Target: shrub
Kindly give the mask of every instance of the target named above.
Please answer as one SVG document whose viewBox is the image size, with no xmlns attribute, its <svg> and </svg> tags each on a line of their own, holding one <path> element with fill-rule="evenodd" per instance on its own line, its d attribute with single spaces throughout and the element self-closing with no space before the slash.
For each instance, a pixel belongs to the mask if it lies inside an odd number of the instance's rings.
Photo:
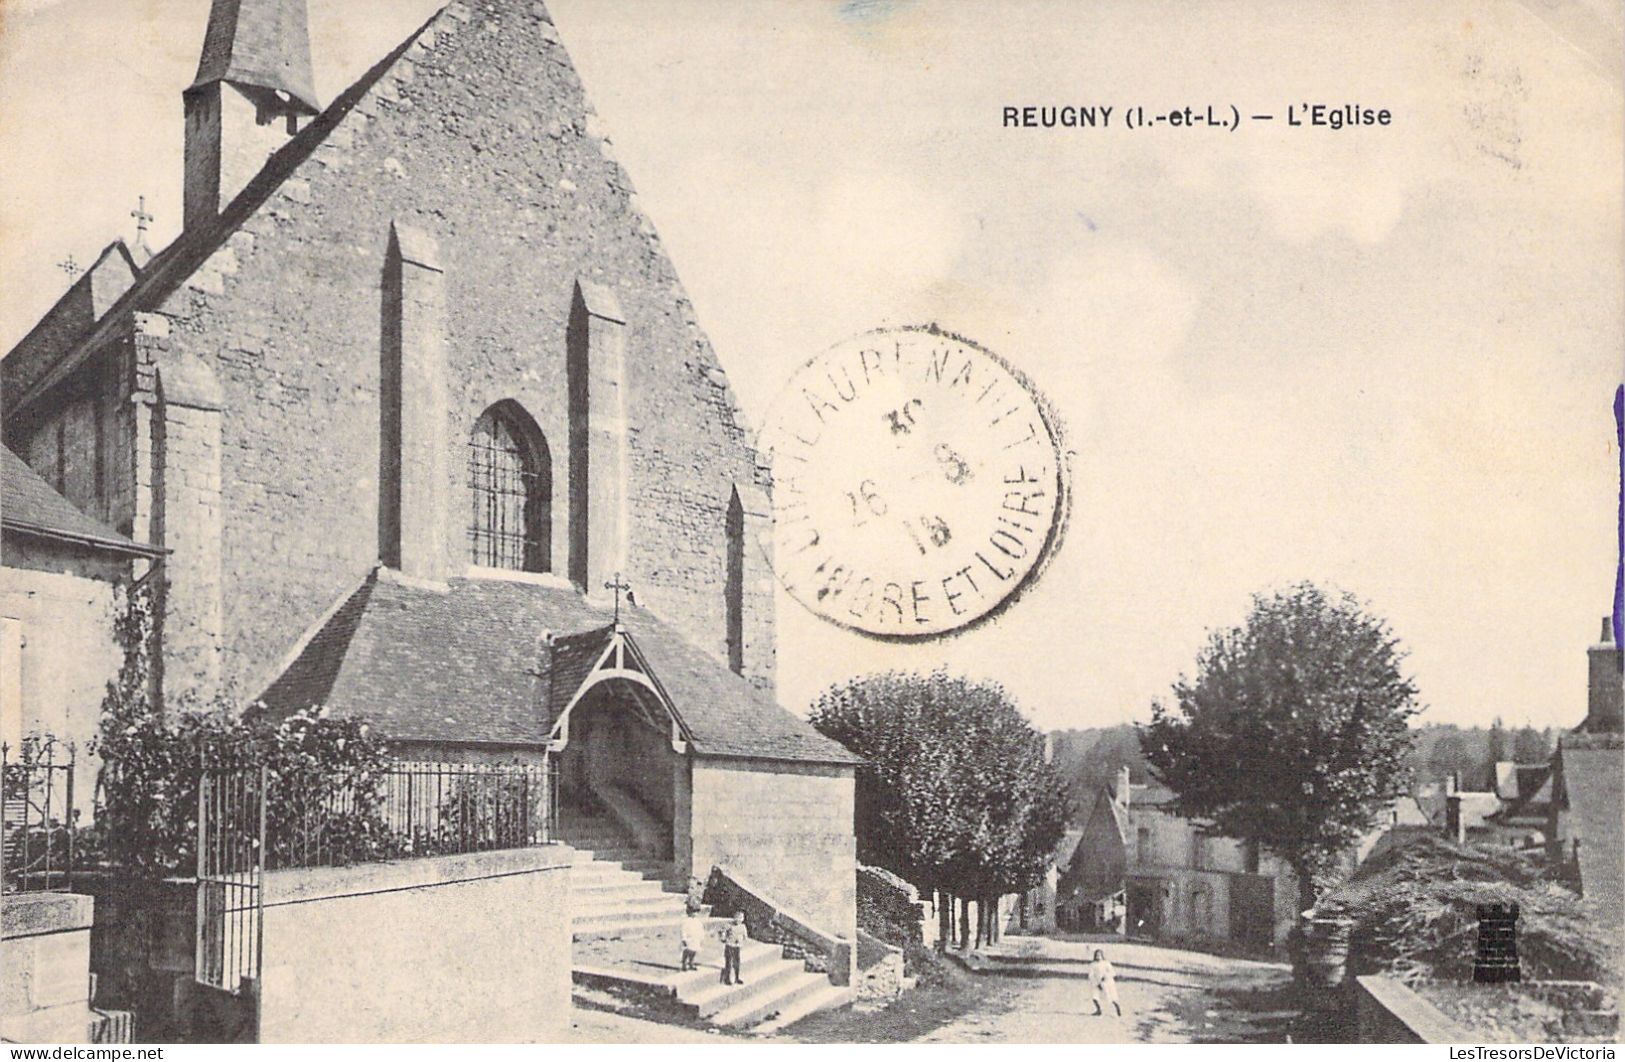
<svg viewBox="0 0 1625 1062">
<path fill-rule="evenodd" d="M 138 589 L 128 600 L 116 628 L 126 654 L 122 669 L 103 699 L 100 732 L 91 750 L 103 759 L 95 826 L 85 836 L 87 854 L 130 871 L 158 875 L 191 873 L 195 867 L 199 776 L 202 769 L 265 766 L 271 783 L 267 803 L 268 865 L 291 861 L 315 837 L 349 861 L 389 843 L 377 809 L 376 782 L 389 760 L 385 744 L 371 734 L 365 721 L 328 719 L 314 709 L 274 722 L 223 697 L 204 703 L 184 699 L 166 713 L 153 701 L 149 657 L 152 611 L 150 595 Z"/>
</svg>

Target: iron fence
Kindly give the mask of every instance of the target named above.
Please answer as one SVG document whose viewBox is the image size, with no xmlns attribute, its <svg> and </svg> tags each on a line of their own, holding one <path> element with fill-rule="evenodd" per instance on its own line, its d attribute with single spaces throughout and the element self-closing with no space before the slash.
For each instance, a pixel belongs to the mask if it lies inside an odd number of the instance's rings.
<svg viewBox="0 0 1625 1062">
<path fill-rule="evenodd" d="M 72 888 L 75 853 L 75 820 L 74 799 L 75 747 L 51 737 L 27 738 L 17 748 L 0 743 L 0 888 L 5 892 L 28 891 L 64 891 Z"/>
<path fill-rule="evenodd" d="M 234 993 L 258 976 L 261 955 L 262 877 L 266 870 L 325 867 L 534 846 L 553 842 L 557 803 L 555 777 L 549 765 L 398 762 L 381 771 L 273 771 L 264 766 L 205 769 L 200 776 L 198 827 L 197 979 Z"/>
<path fill-rule="evenodd" d="M 383 771 L 350 776 L 297 773 L 279 775 L 270 781 L 266 868 L 329 866 L 533 846 L 551 842 L 556 803 L 552 773 L 545 765 L 401 762 Z"/>
</svg>

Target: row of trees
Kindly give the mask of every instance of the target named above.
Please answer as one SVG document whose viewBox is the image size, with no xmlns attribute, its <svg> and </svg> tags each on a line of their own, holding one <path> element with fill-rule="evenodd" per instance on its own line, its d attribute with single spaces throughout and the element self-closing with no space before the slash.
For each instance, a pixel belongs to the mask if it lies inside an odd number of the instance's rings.
<svg viewBox="0 0 1625 1062">
<path fill-rule="evenodd" d="M 1549 760 L 1554 744 L 1554 733 L 1529 726 L 1511 729 L 1498 717 L 1489 729 L 1442 726 L 1426 727 L 1419 731 L 1411 759 L 1412 770 L 1421 781 L 1437 782 L 1455 773 L 1465 789 L 1483 790 L 1494 785 L 1494 767 L 1496 763 L 1509 760 L 1522 764 L 1541 764 Z"/>
<path fill-rule="evenodd" d="M 1388 626 L 1354 598 L 1305 583 L 1255 598 L 1244 624 L 1211 633 L 1191 677 L 1181 676 L 1136 737 L 1145 763 L 1173 792 L 1178 813 L 1210 822 L 1215 832 L 1255 843 L 1291 865 L 1300 884 L 1300 909 L 1312 908 L 1329 871 L 1408 784 L 1418 690 L 1403 669 L 1404 653 Z M 925 676 L 892 672 L 849 682 L 826 691 L 813 706 L 812 724 L 867 760 L 857 775 L 857 825 L 859 858 L 894 870 L 920 887 L 976 900 L 985 912 L 999 895 L 1029 889 L 1040 881 L 1070 811 L 1066 782 L 1043 755 L 1043 737 L 1028 724 L 1001 687 L 938 673 Z M 952 936 L 946 913 L 940 931 L 944 946 Z"/>
<path fill-rule="evenodd" d="M 938 672 L 927 675 L 890 672 L 854 680 L 826 691 L 815 703 L 810 718 L 816 728 L 864 758 L 856 785 L 856 827 L 859 860 L 891 869 L 924 890 L 948 894 L 957 904 L 939 904 L 939 938 L 945 948 L 956 936 L 950 906 L 958 906 L 958 939 L 970 942 L 967 901 L 977 902 L 976 943 L 997 933 L 993 920 L 998 896 L 1035 887 L 1042 879 L 1065 826 L 1069 808 L 1065 785 L 1045 756 L 1043 736 L 1026 721 L 1001 686 Z"/>
</svg>

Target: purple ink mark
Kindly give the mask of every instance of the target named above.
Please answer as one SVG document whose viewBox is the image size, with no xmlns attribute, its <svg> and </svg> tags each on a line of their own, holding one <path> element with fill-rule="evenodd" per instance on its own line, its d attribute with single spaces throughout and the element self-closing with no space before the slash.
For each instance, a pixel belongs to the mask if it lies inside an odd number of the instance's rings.
<svg viewBox="0 0 1625 1062">
<path fill-rule="evenodd" d="M 1625 612 L 1625 386 L 1616 387 L 1613 409 L 1616 423 L 1616 440 L 1620 462 L 1620 483 L 1618 507 L 1616 511 L 1618 535 L 1618 555 L 1612 613 L 1614 645 L 1622 645 L 1622 616 Z"/>
</svg>

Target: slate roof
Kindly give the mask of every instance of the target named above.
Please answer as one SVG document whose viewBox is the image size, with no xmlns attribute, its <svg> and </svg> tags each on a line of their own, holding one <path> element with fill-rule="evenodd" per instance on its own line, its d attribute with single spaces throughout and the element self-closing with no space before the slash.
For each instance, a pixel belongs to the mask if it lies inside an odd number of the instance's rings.
<svg viewBox="0 0 1625 1062">
<path fill-rule="evenodd" d="M 1054 866 L 1063 872 L 1070 866 L 1084 833 L 1082 828 L 1073 828 L 1065 830 L 1052 853 L 1051 859 Z"/>
<path fill-rule="evenodd" d="M 612 616 L 570 588 L 495 579 L 451 579 L 444 590 L 376 571 L 322 625 L 261 698 L 274 715 L 320 706 L 337 716 L 367 716 L 388 738 L 403 741 L 539 746 L 547 742 L 552 718 L 569 700 L 606 644 Z M 646 610 L 623 605 L 622 622 L 655 679 L 671 698 L 696 754 L 846 764 L 860 759 L 818 732 Z"/>
<path fill-rule="evenodd" d="M 55 360 L 91 330 L 135 283 L 140 271 L 135 256 L 121 238 L 107 245 L 92 264 L 70 285 L 34 326 L 5 356 L 4 367 L 8 399 L 19 393 L 50 369 Z"/>
<path fill-rule="evenodd" d="M 288 93 L 314 114 L 320 110 L 314 90 L 306 6 L 305 0 L 214 0 L 193 89 L 220 80 Z"/>
<path fill-rule="evenodd" d="M 561 715 L 576 691 L 585 680 L 608 645 L 613 633 L 612 623 L 576 634 L 555 638 L 551 653 L 551 686 L 547 717 L 549 726 Z"/>
<path fill-rule="evenodd" d="M 53 488 L 19 456 L 7 447 L 0 446 L 0 523 L 8 530 L 128 555 L 155 556 L 164 551 L 137 543 L 82 512 Z"/>
<path fill-rule="evenodd" d="M 1619 741 L 1578 742 L 1567 736 L 1559 752 L 1561 759 L 1561 784 L 1568 807 L 1578 823 L 1581 893 L 1588 903 L 1596 904 L 1616 927 L 1625 915 L 1625 847 L 1621 840 L 1625 830 L 1625 750 Z"/>
</svg>

